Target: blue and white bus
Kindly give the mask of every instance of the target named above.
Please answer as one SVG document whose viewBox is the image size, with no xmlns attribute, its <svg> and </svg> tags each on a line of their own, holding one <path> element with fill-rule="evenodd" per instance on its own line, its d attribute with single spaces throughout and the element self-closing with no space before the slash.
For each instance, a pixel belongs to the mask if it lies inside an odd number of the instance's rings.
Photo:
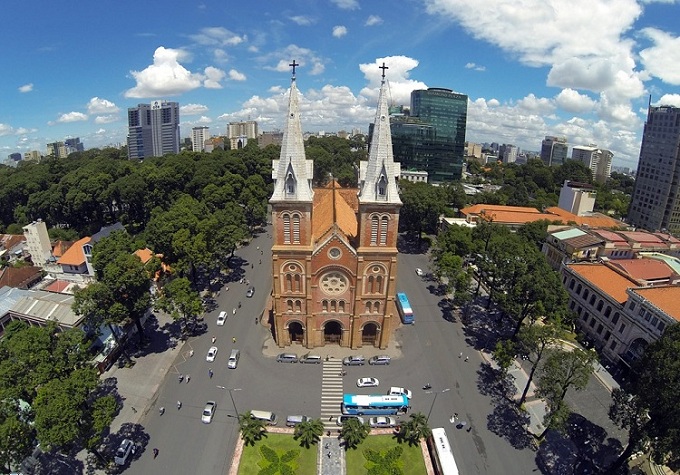
<svg viewBox="0 0 680 475">
<path fill-rule="evenodd" d="M 407 296 L 405 293 L 401 292 L 396 294 L 396 300 L 398 311 L 400 315 L 401 319 L 404 324 L 410 324 L 414 323 L 415 316 Z"/>
<path fill-rule="evenodd" d="M 431 430 L 431 435 L 428 439 L 428 446 L 436 475 L 458 475 L 459 473 L 455 459 L 444 428 L 435 428 Z"/>
<path fill-rule="evenodd" d="M 394 415 L 407 412 L 409 404 L 408 398 L 404 395 L 365 395 L 345 394 L 343 397 L 342 410 L 342 414 L 347 415 Z"/>
</svg>

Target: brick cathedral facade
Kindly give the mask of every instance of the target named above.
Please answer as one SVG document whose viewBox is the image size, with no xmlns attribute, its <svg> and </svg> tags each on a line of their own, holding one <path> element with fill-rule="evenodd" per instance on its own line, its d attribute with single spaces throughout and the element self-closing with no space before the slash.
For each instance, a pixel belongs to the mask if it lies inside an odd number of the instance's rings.
<svg viewBox="0 0 680 475">
<path fill-rule="evenodd" d="M 395 329 L 400 323 L 395 304 L 397 265 L 397 241 L 400 201 L 397 187 L 400 165 L 393 160 L 384 68 L 368 161 L 361 162 L 358 188 L 342 188 L 334 179 L 324 188 L 312 188 L 313 162 L 306 159 L 299 112 L 298 95 L 294 69 L 289 96 L 289 105 L 280 158 L 273 161 L 272 173 L 275 183 L 274 191 L 270 200 L 273 226 L 273 272 L 272 313 L 274 336 L 278 346 L 283 347 L 296 342 L 307 348 L 321 347 L 330 344 L 356 349 L 368 345 L 384 349 L 391 342 Z"/>
</svg>

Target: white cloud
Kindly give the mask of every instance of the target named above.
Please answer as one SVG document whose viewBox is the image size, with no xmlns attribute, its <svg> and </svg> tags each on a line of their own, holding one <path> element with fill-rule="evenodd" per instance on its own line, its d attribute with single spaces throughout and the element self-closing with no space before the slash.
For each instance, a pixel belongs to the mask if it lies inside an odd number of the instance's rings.
<svg viewBox="0 0 680 475">
<path fill-rule="evenodd" d="M 486 69 L 486 67 L 481 65 L 479 65 L 473 62 L 470 62 L 465 65 L 466 70 L 467 69 L 472 69 L 476 71 L 485 71 Z"/>
<path fill-rule="evenodd" d="M 206 116 L 201 116 L 196 122 L 199 124 L 209 124 L 213 122 L 212 119 Z"/>
<path fill-rule="evenodd" d="M 18 88 L 19 92 L 24 93 L 30 92 L 33 91 L 33 87 L 34 87 L 33 83 L 30 83 L 23 85 Z"/>
<path fill-rule="evenodd" d="M 294 16 L 290 17 L 290 20 L 300 26 L 309 26 L 317 22 L 312 18 L 308 16 L 302 15 L 296 15 L 298 16 Z"/>
<path fill-rule="evenodd" d="M 205 77 L 203 84 L 204 87 L 210 89 L 222 89 L 220 82 L 226 76 L 225 72 L 217 68 L 209 66 L 204 69 Z"/>
<path fill-rule="evenodd" d="M 669 105 L 677 107 L 680 107 L 680 94 L 664 94 L 659 100 L 656 104 L 657 105 Z"/>
<path fill-rule="evenodd" d="M 346 35 L 347 35 L 347 28 L 344 26 L 338 25 L 340 26 L 334 26 L 332 30 L 332 33 L 333 37 L 340 38 Z"/>
<path fill-rule="evenodd" d="M 228 73 L 229 79 L 230 79 L 234 81 L 244 81 L 247 79 L 246 75 L 234 69 L 231 69 Z"/>
<path fill-rule="evenodd" d="M 196 42 L 203 45 L 218 46 L 224 47 L 225 46 L 235 46 L 247 41 L 247 35 L 240 36 L 222 27 L 207 27 L 200 30 L 199 34 L 190 35 L 190 38 Z"/>
<path fill-rule="evenodd" d="M 114 114 L 110 114 L 112 115 L 104 115 L 95 117 L 94 123 L 98 124 L 104 124 L 114 122 L 118 120 L 119 120 L 119 116 Z"/>
<path fill-rule="evenodd" d="M 370 15 L 367 19 L 365 23 L 365 26 L 372 26 L 380 24 L 384 23 L 383 22 L 382 18 L 376 15 Z"/>
<path fill-rule="evenodd" d="M 130 71 L 136 82 L 136 86 L 126 91 L 124 95 L 129 98 L 145 98 L 180 94 L 200 87 L 203 77 L 199 74 L 191 73 L 178 62 L 181 57 L 185 57 L 185 53 L 181 50 L 161 47 L 156 48 L 153 59 L 154 63 L 141 71 Z"/>
<path fill-rule="evenodd" d="M 648 72 L 665 82 L 672 85 L 680 85 L 680 37 L 674 37 L 667 33 L 654 28 L 646 28 L 642 30 L 643 35 L 650 39 L 654 44 L 653 46 L 642 50 L 639 53 L 643 64 Z"/>
<path fill-rule="evenodd" d="M 197 115 L 205 113 L 209 110 L 207 106 L 200 104 L 188 104 L 180 106 L 180 115 Z"/>
<path fill-rule="evenodd" d="M 85 114 L 80 112 L 74 111 L 60 115 L 56 122 L 61 123 L 66 123 L 82 121 L 86 121 L 89 117 Z"/>
<path fill-rule="evenodd" d="M 1 123 L 0 124 L 0 136 L 4 136 L 13 135 L 14 133 L 14 128 L 7 124 Z"/>
<path fill-rule="evenodd" d="M 414 69 L 418 66 L 419 62 L 412 58 L 404 56 L 390 56 L 388 57 L 378 58 L 372 63 L 359 64 L 359 69 L 363 73 L 369 84 L 361 90 L 360 94 L 365 97 L 377 102 L 383 71 L 380 67 L 383 63 L 389 68 L 385 70 L 385 76 L 389 83 L 389 88 L 392 102 L 399 104 L 409 104 L 411 91 L 415 89 L 426 89 L 427 85 L 423 82 L 410 79 L 410 71 Z"/>
<path fill-rule="evenodd" d="M 335 4 L 338 8 L 346 10 L 350 10 L 359 9 L 359 4 L 357 0 L 331 0 L 331 2 Z"/>
<path fill-rule="evenodd" d="M 260 56 L 256 58 L 257 61 L 264 64 L 263 69 L 272 70 L 280 72 L 291 72 L 292 70 L 290 65 L 291 61 L 283 58 L 295 58 L 297 64 L 298 62 L 300 67 L 305 68 L 305 74 L 314 75 L 321 74 L 325 69 L 325 60 L 315 54 L 312 50 L 292 44 L 284 48 L 271 52 L 265 55 Z M 275 66 L 268 66 L 267 63 L 275 62 Z"/>
<path fill-rule="evenodd" d="M 516 102 L 518 109 L 530 113 L 544 115 L 548 115 L 553 113 L 555 109 L 554 103 L 549 98 L 537 98 L 532 92 L 525 97 Z"/>
<path fill-rule="evenodd" d="M 97 97 L 92 97 L 88 103 L 87 108 L 89 114 L 110 114 L 119 112 L 120 109 L 112 102 L 108 100 Z"/>
<path fill-rule="evenodd" d="M 563 110 L 572 113 L 585 113 L 593 110 L 595 106 L 595 101 L 588 96 L 580 93 L 572 89 L 568 88 L 562 90 L 555 98 L 555 102 L 558 107 Z"/>
</svg>

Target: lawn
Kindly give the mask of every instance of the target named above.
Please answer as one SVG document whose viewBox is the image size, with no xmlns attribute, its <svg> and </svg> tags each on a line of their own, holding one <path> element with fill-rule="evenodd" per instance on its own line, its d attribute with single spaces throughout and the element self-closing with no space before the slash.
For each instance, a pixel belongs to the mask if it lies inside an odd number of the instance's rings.
<svg viewBox="0 0 680 475">
<path fill-rule="evenodd" d="M 240 461 L 238 475 L 248 475 L 257 474 L 261 468 L 258 463 L 262 458 L 260 451 L 260 446 L 265 445 L 274 450 L 280 456 L 286 452 L 293 449 L 299 449 L 301 454 L 292 462 L 289 465 L 296 468 L 294 473 L 298 475 L 316 475 L 317 446 L 311 446 L 309 450 L 302 447 L 295 441 L 291 435 L 284 434 L 269 433 L 253 446 L 244 446 L 243 452 Z"/>
<path fill-rule="evenodd" d="M 403 452 L 400 458 L 400 467 L 404 475 L 423 475 L 427 474 L 421 451 L 420 445 L 410 446 L 406 443 L 398 444 L 392 435 L 377 435 L 368 437 L 355 449 L 351 449 L 346 452 L 346 471 L 347 475 L 363 475 L 367 473 L 367 469 L 364 466 L 366 462 L 363 453 L 364 449 L 369 448 L 384 453 L 397 445 L 401 445 Z"/>
</svg>

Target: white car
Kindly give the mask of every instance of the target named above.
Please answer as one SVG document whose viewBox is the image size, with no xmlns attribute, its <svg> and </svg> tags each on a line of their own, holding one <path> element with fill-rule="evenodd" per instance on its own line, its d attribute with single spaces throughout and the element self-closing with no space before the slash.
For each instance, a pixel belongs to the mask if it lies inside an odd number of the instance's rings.
<svg viewBox="0 0 680 475">
<path fill-rule="evenodd" d="M 364 424 L 364 420 L 362 417 L 354 415 L 341 415 L 337 417 L 336 422 L 337 426 L 342 426 L 344 422 L 351 419 L 355 419 L 358 420 L 359 424 Z"/>
<path fill-rule="evenodd" d="M 222 326 L 225 324 L 227 317 L 227 312 L 225 311 L 221 311 L 217 318 L 217 324 L 218 326 Z"/>
<path fill-rule="evenodd" d="M 419 268 L 416 268 L 415 271 L 418 276 L 423 276 L 424 274 L 423 270 Z"/>
<path fill-rule="evenodd" d="M 398 424 L 394 417 L 386 416 L 377 416 L 369 418 L 369 423 L 370 427 L 375 428 L 387 428 L 394 427 Z"/>
<path fill-rule="evenodd" d="M 360 387 L 376 387 L 379 385 L 379 381 L 377 378 L 369 377 L 362 377 L 364 378 L 359 378 L 357 381 L 357 386 Z"/>
<path fill-rule="evenodd" d="M 214 362 L 216 357 L 217 351 L 218 353 L 218 348 L 214 346 L 212 346 L 209 350 L 206 357 L 206 361 L 210 362 Z"/>
<path fill-rule="evenodd" d="M 389 391 L 388 390 L 388 395 L 402 395 L 406 396 L 409 400 L 412 398 L 412 391 L 409 390 L 405 388 L 397 387 L 391 387 Z"/>
<path fill-rule="evenodd" d="M 114 461 L 117 465 L 125 465 L 129 456 L 134 450 L 134 443 L 129 439 L 124 439 L 120 445 L 117 449 L 115 454 Z"/>
<path fill-rule="evenodd" d="M 211 423 L 213 417 L 216 409 L 216 402 L 214 401 L 208 401 L 205 406 L 201 418 L 202 422 L 207 424 Z"/>
</svg>

